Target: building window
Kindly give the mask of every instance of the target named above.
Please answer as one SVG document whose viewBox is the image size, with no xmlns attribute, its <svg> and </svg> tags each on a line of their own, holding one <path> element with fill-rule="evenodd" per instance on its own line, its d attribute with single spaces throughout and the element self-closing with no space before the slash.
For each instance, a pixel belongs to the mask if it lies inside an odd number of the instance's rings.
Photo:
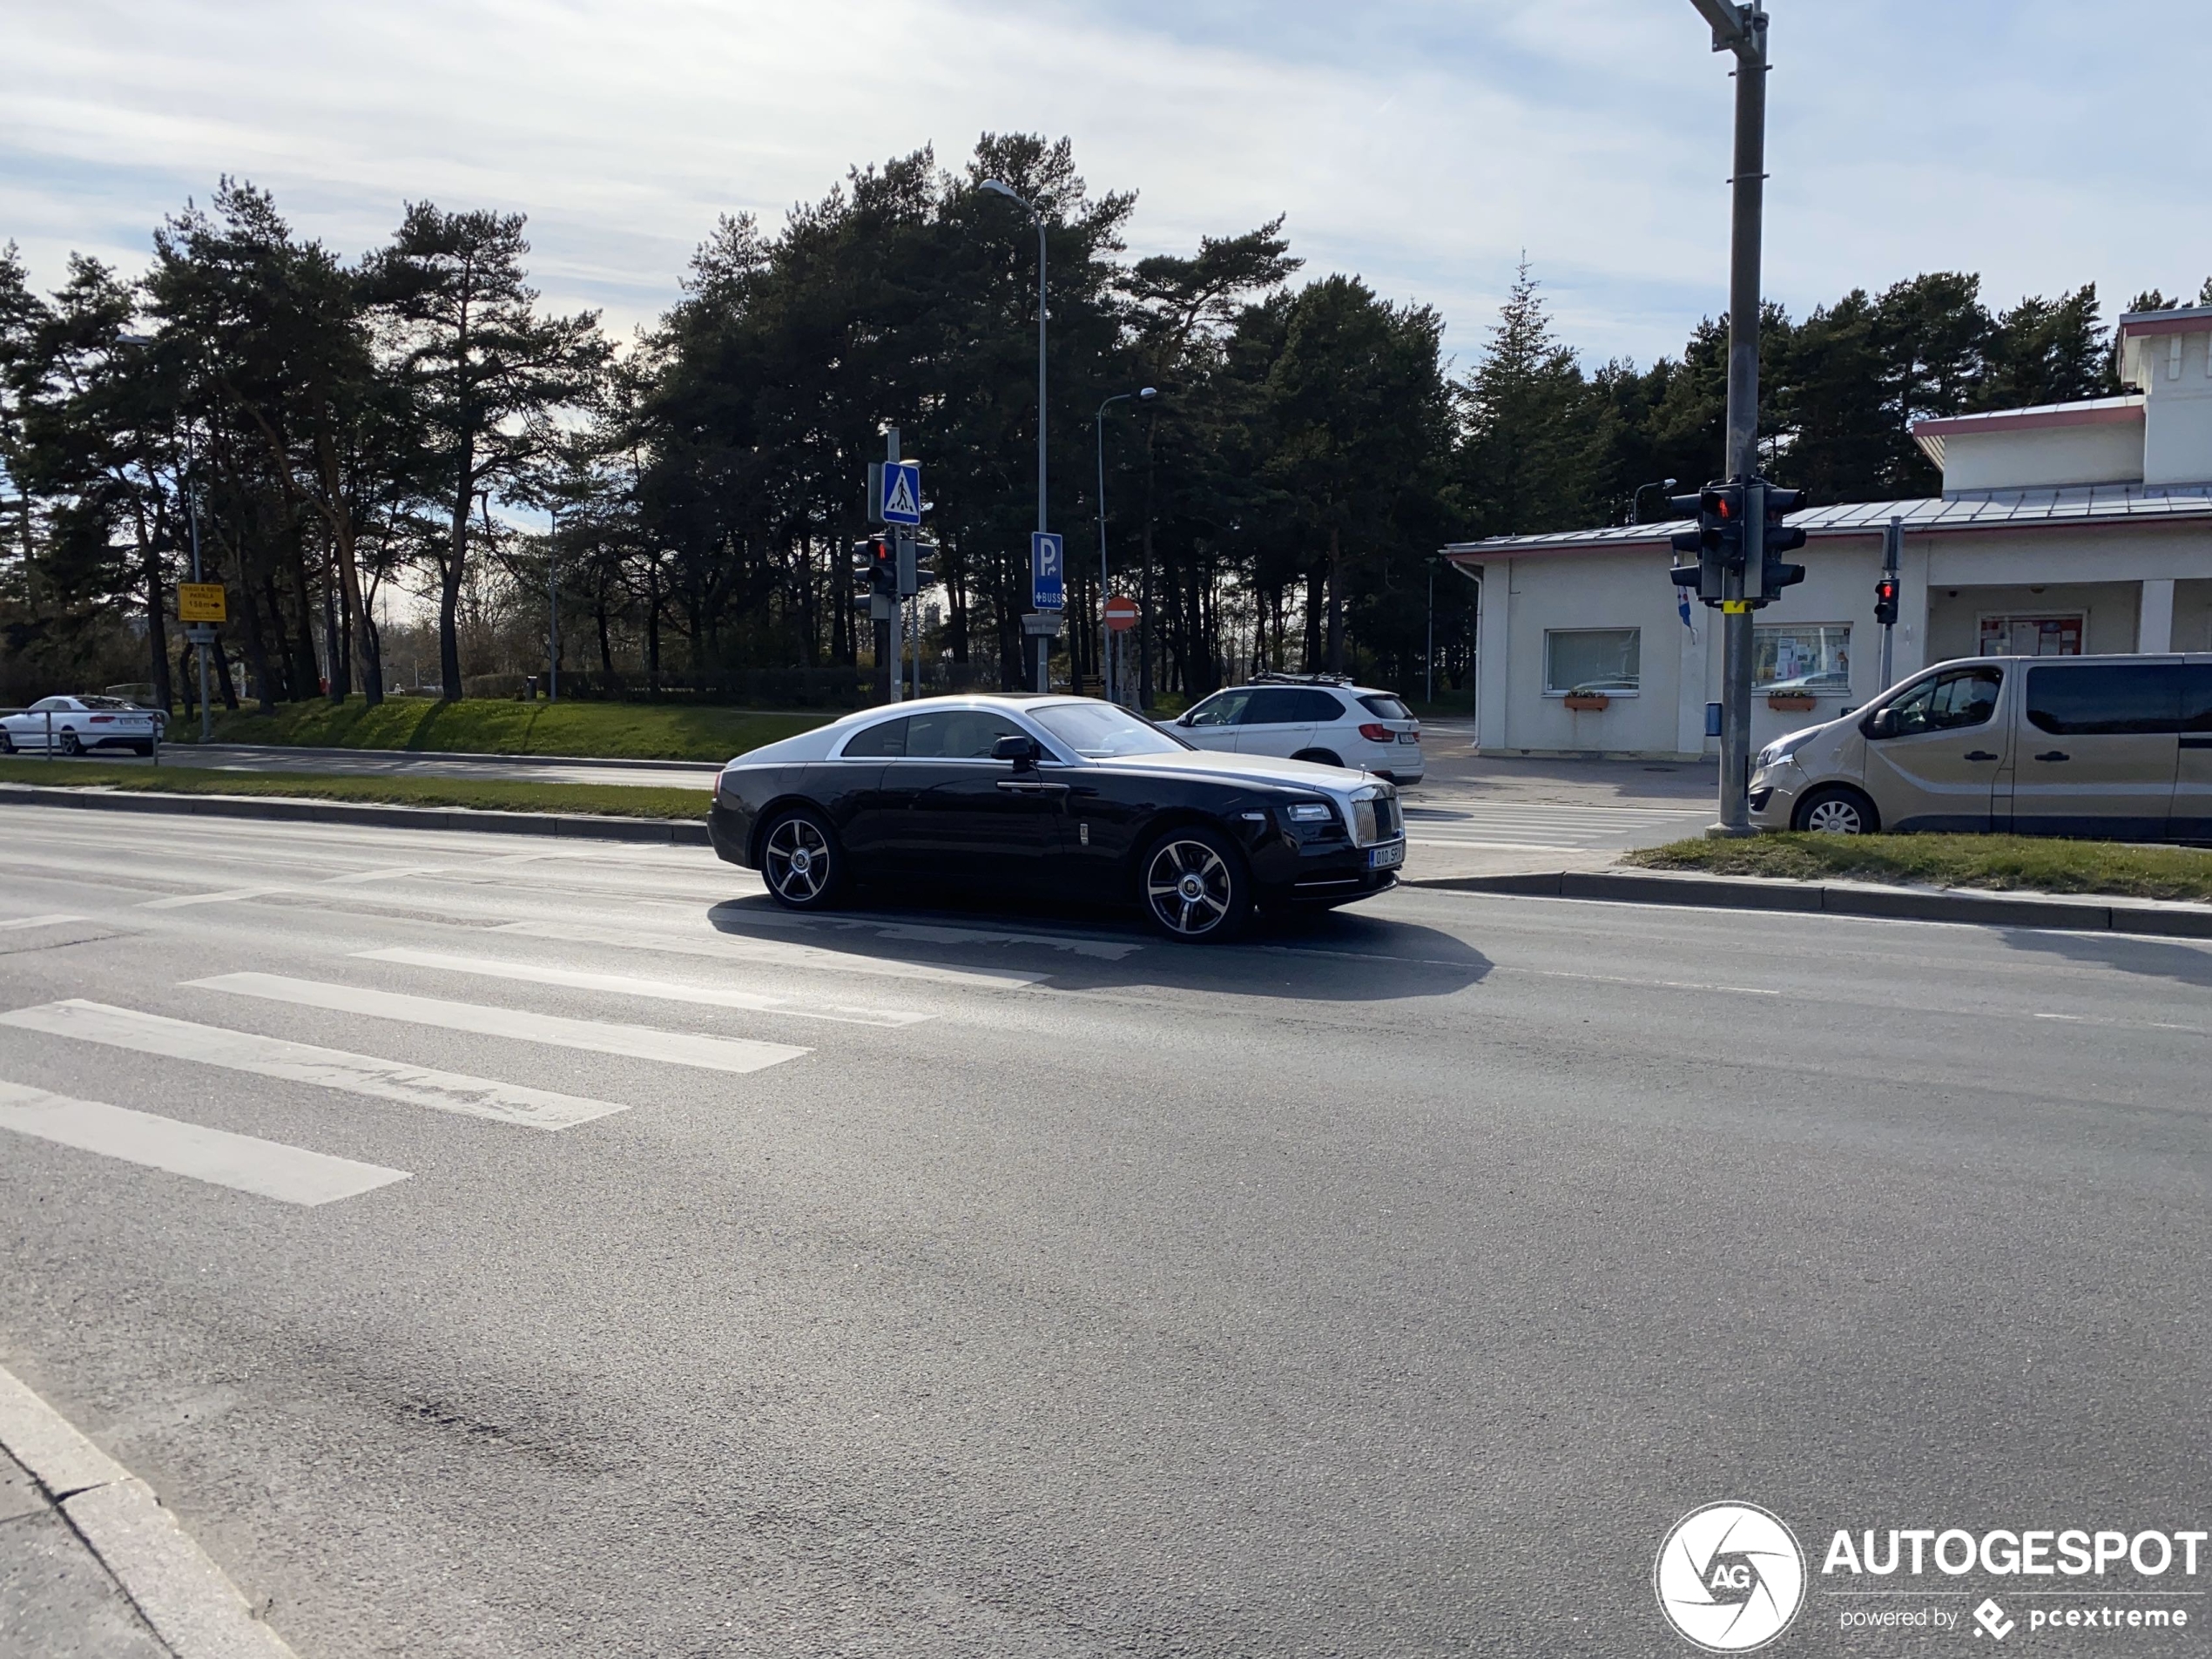
<svg viewBox="0 0 2212 1659">
<path fill-rule="evenodd" d="M 1546 695 L 1564 695 L 1575 692 L 1601 692 L 1611 695 L 1633 695 L 1638 691 L 1640 681 L 1640 629 L 1546 631 Z"/>
<path fill-rule="evenodd" d="M 1754 631 L 1754 686 L 1777 691 L 1844 695 L 1850 691 L 1851 627 L 1849 624 L 1782 624 L 1757 626 Z"/>
<path fill-rule="evenodd" d="M 2080 656 L 2085 617 L 2078 613 L 2067 615 L 2021 616 L 1984 616 L 1979 622 L 1979 654 L 1986 656 Z"/>
</svg>

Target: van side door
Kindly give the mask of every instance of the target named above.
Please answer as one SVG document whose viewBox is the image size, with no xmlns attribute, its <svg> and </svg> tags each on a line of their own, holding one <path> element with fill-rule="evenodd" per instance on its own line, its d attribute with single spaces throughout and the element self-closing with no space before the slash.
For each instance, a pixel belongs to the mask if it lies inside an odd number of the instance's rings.
<svg viewBox="0 0 2212 1659">
<path fill-rule="evenodd" d="M 1996 718 L 2004 697 L 2006 670 L 1995 663 L 1976 663 L 1937 672 L 1885 706 L 1881 712 L 1889 717 L 1888 735 L 1866 734 L 1865 781 L 1885 831 L 1986 832 L 1991 827 L 1994 785 L 2004 764 L 2010 721 Z"/>
<path fill-rule="evenodd" d="M 2175 793 L 2184 665 L 2173 661 L 2034 662 L 2022 667 L 2026 693 L 2016 730 L 2019 747 L 2014 769 L 2013 826 L 2017 833 L 2152 840 L 2165 837 Z"/>
</svg>

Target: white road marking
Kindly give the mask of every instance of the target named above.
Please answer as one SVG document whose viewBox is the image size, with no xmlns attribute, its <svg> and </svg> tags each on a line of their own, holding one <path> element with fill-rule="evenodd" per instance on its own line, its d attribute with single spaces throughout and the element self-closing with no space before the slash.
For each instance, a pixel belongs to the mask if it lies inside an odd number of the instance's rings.
<svg viewBox="0 0 2212 1659">
<path fill-rule="evenodd" d="M 85 921 L 89 919 L 80 915 L 59 913 L 0 921 L 0 932 L 29 929 L 44 926 Z"/>
<path fill-rule="evenodd" d="M 24 1135 L 269 1198 L 310 1207 L 352 1197 L 408 1178 L 409 1173 L 94 1101 L 77 1099 L 0 1081 L 0 1127 Z"/>
<path fill-rule="evenodd" d="M 628 1109 L 621 1105 L 161 1016 L 77 998 L 0 1014 L 0 1024 L 455 1113 L 556 1131 Z"/>
<path fill-rule="evenodd" d="M 255 973 L 238 973 L 184 982 L 187 988 L 212 989 L 293 1004 L 561 1047 L 737 1073 L 752 1072 L 803 1056 L 811 1050 L 786 1044 L 668 1031 L 652 1028 L 577 1019 Z"/>
<path fill-rule="evenodd" d="M 998 970 L 959 968 L 862 955 L 735 934 L 662 934 L 637 929 L 550 921 L 522 921 L 507 924 L 495 931 L 569 941 L 769 964 L 789 968 L 936 982 L 991 990 L 1019 989 L 1042 982 L 1049 975 Z"/>
<path fill-rule="evenodd" d="M 408 877 L 439 873 L 452 867 L 439 865 L 427 866 L 411 865 L 364 869 L 343 875 L 328 878 L 320 885 L 329 887 L 347 886 Z"/>
<path fill-rule="evenodd" d="M 2077 1015 L 2037 1011 L 2032 1017 L 2040 1020 L 2131 1028 L 2179 1031 L 2197 1035 L 2208 1035 L 2203 1028 L 2182 1023 L 2138 1021 L 2104 1017 Z M 2109 935 L 2098 934 L 2094 937 L 2106 937 Z"/>
<path fill-rule="evenodd" d="M 280 886 L 260 886 L 217 892 L 179 895 L 144 902 L 137 907 L 151 909 L 172 909 L 212 903 L 246 900 L 289 892 L 291 888 Z"/>
<path fill-rule="evenodd" d="M 1562 853 L 1581 852 L 1587 849 L 1576 844 L 1564 843 L 1461 840 L 1407 836 L 1409 846 L 1477 850 L 1540 851 Z"/>
<path fill-rule="evenodd" d="M 408 948 L 389 948 L 351 953 L 355 958 L 442 969 L 494 978 L 730 1008 L 771 1012 L 795 1017 L 894 1028 L 914 1024 L 935 1017 L 924 1012 L 800 1002 L 792 997 L 501 960 L 466 956 Z"/>
</svg>

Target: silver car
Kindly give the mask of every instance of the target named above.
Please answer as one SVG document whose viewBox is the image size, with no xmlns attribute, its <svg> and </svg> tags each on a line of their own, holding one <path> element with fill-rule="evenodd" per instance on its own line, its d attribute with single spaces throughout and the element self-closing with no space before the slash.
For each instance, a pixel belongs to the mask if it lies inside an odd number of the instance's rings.
<svg viewBox="0 0 2212 1659">
<path fill-rule="evenodd" d="M 24 752 L 75 756 L 97 751 L 118 749 L 151 756 L 163 722 L 160 713 L 107 695 L 46 697 L 23 711 L 0 717 L 0 753 Z"/>
</svg>

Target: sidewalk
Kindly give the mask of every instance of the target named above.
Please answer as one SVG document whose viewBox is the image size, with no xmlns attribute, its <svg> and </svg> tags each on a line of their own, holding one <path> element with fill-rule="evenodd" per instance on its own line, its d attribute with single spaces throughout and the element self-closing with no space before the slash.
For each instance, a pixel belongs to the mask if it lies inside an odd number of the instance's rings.
<svg viewBox="0 0 2212 1659">
<path fill-rule="evenodd" d="M 0 1367 L 0 1654 L 10 1659 L 295 1659 L 292 1649 L 258 1618 L 235 1585 L 179 1526 L 150 1487 L 110 1458 L 9 1371 Z"/>
</svg>

